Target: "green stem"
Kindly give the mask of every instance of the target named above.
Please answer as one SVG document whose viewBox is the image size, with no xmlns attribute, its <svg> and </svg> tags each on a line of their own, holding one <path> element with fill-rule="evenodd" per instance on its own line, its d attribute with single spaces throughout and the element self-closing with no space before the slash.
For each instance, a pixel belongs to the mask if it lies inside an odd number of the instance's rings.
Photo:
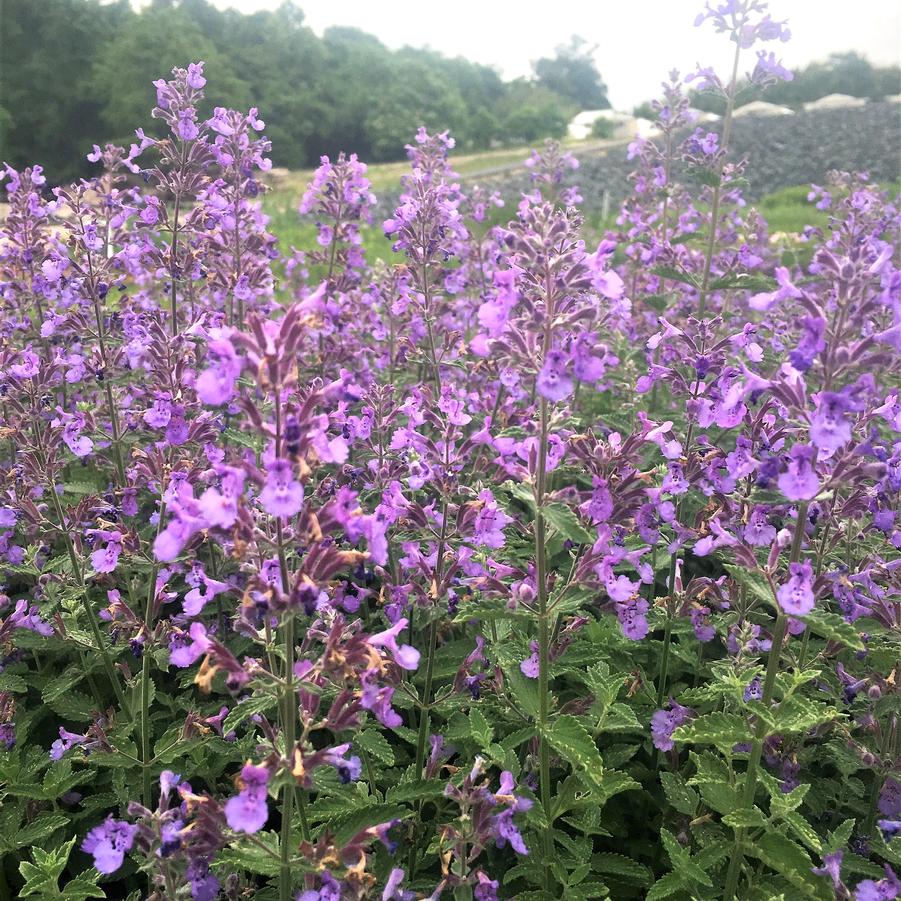
<svg viewBox="0 0 901 901">
<path fill-rule="evenodd" d="M 286 757 L 291 765 L 296 738 L 296 702 L 294 694 L 294 615 L 289 611 L 284 624 L 284 647 L 286 674 L 285 681 L 286 685 L 283 706 L 285 719 L 284 728 Z M 292 901 L 292 889 L 290 855 L 293 807 L 295 792 L 295 785 L 290 780 L 285 783 L 282 794 L 282 816 L 280 858 L 280 901 Z"/>
<path fill-rule="evenodd" d="M 150 703 L 150 678 L 152 639 L 154 624 L 154 612 L 156 596 L 156 584 L 159 565 L 155 562 L 151 570 L 144 615 L 144 627 L 146 638 L 146 643 L 142 653 L 140 716 L 141 751 L 143 774 L 143 805 L 150 809 L 152 787 L 150 770 L 152 761 L 149 717 Z M 166 504 L 161 502 L 157 527 L 157 537 L 160 533 L 166 516 Z"/>
<path fill-rule="evenodd" d="M 49 493 L 53 502 L 67 549 L 68 554 L 73 570 L 73 574 L 79 587 L 83 606 L 96 644 L 107 673 L 107 677 L 113 688 L 120 707 L 123 711 L 130 711 L 130 706 L 127 702 L 124 692 L 108 651 L 104 642 L 98 619 L 89 596 L 83 577 L 81 565 L 65 523 L 65 517 L 54 485 L 50 485 Z"/>
<path fill-rule="evenodd" d="M 761 704 L 768 709 L 773 699 L 777 674 L 780 666 L 781 652 L 787 629 L 788 619 L 777 602 L 777 617 L 767 664 Z M 741 806 L 744 810 L 753 806 L 758 777 L 758 772 L 766 731 L 766 721 L 759 717 L 745 777 Z M 744 827 L 735 831 L 735 846 L 727 875 L 724 897 L 724 901 L 730 901 L 734 898 L 744 854 L 743 852 L 746 833 Z M 801 502 L 798 507 L 795 530 L 790 555 L 790 564 L 799 561 L 807 516 L 808 502 Z"/>
<path fill-rule="evenodd" d="M 668 594 L 666 606 L 666 619 L 664 628 L 663 647 L 658 679 L 657 702 L 657 709 L 661 708 L 667 693 L 668 670 L 672 635 L 673 603 L 675 588 L 675 579 L 678 562 L 678 551 L 671 556 L 668 584 Z"/>
<path fill-rule="evenodd" d="M 548 429 L 548 401 L 542 398 L 540 405 L 540 425 L 536 501 L 535 537 L 537 591 L 538 595 L 539 709 L 539 777 L 540 799 L 547 823 L 543 841 L 545 858 L 544 879 L 546 893 L 552 890 L 550 863 L 554 850 L 551 816 L 550 751 L 547 735 L 549 715 L 549 698 L 550 640 L 547 581 L 546 526 L 543 507 L 546 484 Z"/>
</svg>

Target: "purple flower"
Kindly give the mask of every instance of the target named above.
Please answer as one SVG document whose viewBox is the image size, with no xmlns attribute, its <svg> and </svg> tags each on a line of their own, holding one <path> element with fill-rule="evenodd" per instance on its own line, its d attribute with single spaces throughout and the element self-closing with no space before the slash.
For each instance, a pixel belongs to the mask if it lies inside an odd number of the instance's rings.
<svg viewBox="0 0 901 901">
<path fill-rule="evenodd" d="M 783 495 L 790 500 L 810 500 L 814 498 L 820 489 L 820 483 L 813 466 L 814 450 L 810 446 L 798 443 L 791 448 L 787 469 L 777 479 L 778 486 Z"/>
<path fill-rule="evenodd" d="M 529 646 L 531 652 L 529 657 L 523 660 L 520 664 L 520 671 L 528 678 L 533 679 L 538 678 L 540 665 L 539 654 L 539 646 L 537 641 L 531 641 Z"/>
<path fill-rule="evenodd" d="M 651 733 L 654 746 L 661 751 L 671 751 L 674 746 L 672 736 L 676 729 L 689 719 L 696 715 L 695 711 L 679 704 L 674 700 L 670 698 L 668 710 L 664 708 L 655 712 L 651 719 Z"/>
<path fill-rule="evenodd" d="M 259 831 L 265 824 L 268 818 L 267 791 L 270 775 L 267 767 L 259 767 L 247 762 L 242 769 L 239 780 L 240 792 L 227 801 L 224 808 L 227 822 L 232 830 L 251 834 Z"/>
<path fill-rule="evenodd" d="M 105 541 L 106 545 L 95 550 L 90 555 L 93 568 L 98 573 L 106 573 L 113 572 L 116 568 L 118 559 L 122 549 L 122 533 L 115 531 L 107 531 L 90 529 L 86 534 L 96 540 Z"/>
<path fill-rule="evenodd" d="M 743 698 L 745 702 L 762 700 L 763 696 L 763 691 L 760 676 L 755 676 L 752 680 L 746 687 L 743 693 Z"/>
<path fill-rule="evenodd" d="M 767 511 L 765 507 L 756 506 L 752 511 L 747 524 L 742 531 L 742 536 L 747 543 L 756 546 L 771 546 L 776 539 L 777 531 L 775 527 L 770 524 L 767 518 Z"/>
<path fill-rule="evenodd" d="M 104 822 L 90 830 L 82 844 L 82 850 L 93 855 L 95 868 L 102 874 L 109 874 L 115 872 L 123 864 L 125 853 L 132 848 L 136 832 L 137 826 L 121 821 L 117 821 L 110 815 Z"/>
<path fill-rule="evenodd" d="M 420 652 L 409 645 L 398 645 L 397 637 L 408 625 L 408 618 L 401 618 L 390 628 L 380 633 L 368 637 L 367 641 L 371 646 L 385 648 L 389 650 L 396 663 L 404 669 L 409 670 L 416 670 L 419 664 Z"/>
<path fill-rule="evenodd" d="M 558 350 L 553 350 L 548 353 L 543 365 L 537 376 L 536 386 L 538 394 L 551 401 L 561 401 L 571 393 L 573 388 L 573 381 L 566 371 L 569 361 L 566 354 Z"/>
<path fill-rule="evenodd" d="M 205 626 L 199 622 L 191 623 L 188 633 L 191 642 L 184 642 L 183 637 L 173 640 L 177 642 L 174 646 L 170 643 L 170 664 L 180 668 L 185 668 L 192 665 L 211 648 L 212 643 L 208 637 Z"/>
<path fill-rule="evenodd" d="M 197 616 L 206 604 L 218 595 L 230 589 L 231 586 L 227 583 L 209 578 L 201 566 L 195 566 L 185 579 L 193 587 L 186 593 L 183 604 L 184 613 L 189 616 Z"/>
<path fill-rule="evenodd" d="M 892 776 L 888 776 L 883 784 L 878 801 L 878 810 L 887 817 L 895 819 L 901 817 L 901 782 Z"/>
<path fill-rule="evenodd" d="M 835 852 L 823 855 L 823 866 L 811 869 L 815 875 L 828 876 L 832 881 L 833 887 L 838 889 L 842 886 L 842 882 L 840 873 L 843 857 L 843 851 L 840 849 Z"/>
<path fill-rule="evenodd" d="M 212 330 L 215 335 L 208 343 L 208 354 L 217 362 L 200 374 L 195 382 L 195 389 L 200 400 L 206 404 L 218 406 L 230 401 L 235 396 L 235 382 L 241 372 L 242 364 L 225 330 Z"/>
<path fill-rule="evenodd" d="M 59 738 L 52 743 L 49 756 L 51 760 L 57 761 L 61 759 L 65 753 L 73 747 L 85 743 L 89 738 L 85 735 L 70 732 L 63 727 L 59 727 Z"/>
<path fill-rule="evenodd" d="M 495 549 L 503 547 L 505 542 L 503 530 L 514 519 L 502 511 L 497 504 L 492 493 L 489 489 L 483 489 L 479 494 L 479 505 L 473 528 L 473 539 L 477 544 Z"/>
<path fill-rule="evenodd" d="M 276 459 L 266 465 L 267 477 L 266 483 L 260 494 L 260 501 L 267 513 L 282 518 L 288 518 L 298 513 L 302 509 L 304 498 L 304 490 L 302 485 L 294 479 L 291 461 L 284 459 Z"/>
<path fill-rule="evenodd" d="M 802 616 L 807 614 L 814 608 L 815 598 L 812 585 L 813 581 L 813 573 L 811 563 L 806 560 L 802 563 L 790 563 L 790 578 L 777 589 L 777 598 L 783 611 L 794 616 Z"/>
<path fill-rule="evenodd" d="M 810 422 L 810 440 L 820 451 L 824 458 L 828 458 L 851 439 L 852 429 L 851 424 L 843 415 L 855 407 L 846 392 L 820 392 L 817 398 L 816 411 Z"/>
</svg>

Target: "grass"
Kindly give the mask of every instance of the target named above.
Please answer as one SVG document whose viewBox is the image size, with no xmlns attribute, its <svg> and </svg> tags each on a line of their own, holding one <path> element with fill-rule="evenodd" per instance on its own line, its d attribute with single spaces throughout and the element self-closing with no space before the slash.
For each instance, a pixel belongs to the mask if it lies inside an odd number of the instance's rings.
<svg viewBox="0 0 901 901">
<path fill-rule="evenodd" d="M 264 198 L 264 210 L 271 218 L 270 229 L 279 237 L 282 247 L 287 250 L 292 246 L 302 250 L 316 247 L 316 228 L 310 219 L 301 220 L 297 213 L 297 205 L 313 171 L 295 171 L 279 180 L 276 187 Z M 768 222 L 770 234 L 798 235 L 809 224 L 825 230 L 829 221 L 829 212 L 816 209 L 815 205 L 807 201 L 810 186 L 800 185 L 784 188 L 765 196 L 754 205 Z M 529 150 L 510 148 L 454 157 L 454 169 L 465 176 L 525 161 Z M 380 221 L 360 230 L 367 259 L 398 260 L 391 248 L 392 242 L 383 235 Z M 398 187 L 401 176 L 410 170 L 407 161 L 371 165 L 368 173 L 376 193 Z M 588 213 L 585 218 L 588 235 L 600 237 L 606 229 L 614 227 L 615 212 L 604 222 L 598 213 Z M 492 219 L 498 222 L 506 221 L 510 214 L 508 209 L 492 210 Z M 572 146 L 584 150 L 591 149 L 597 142 L 586 141 Z M 896 195 L 899 190 L 899 182 L 883 186 Z"/>
</svg>

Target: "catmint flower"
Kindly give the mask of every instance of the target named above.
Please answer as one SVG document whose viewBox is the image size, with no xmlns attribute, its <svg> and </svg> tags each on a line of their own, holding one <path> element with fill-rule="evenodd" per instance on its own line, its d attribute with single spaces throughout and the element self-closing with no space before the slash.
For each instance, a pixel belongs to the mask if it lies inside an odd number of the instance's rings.
<svg viewBox="0 0 901 901">
<path fill-rule="evenodd" d="M 820 490 L 820 483 L 813 466 L 814 449 L 807 445 L 798 443 L 794 445 L 789 453 L 789 459 L 786 471 L 781 474 L 777 480 L 778 487 L 786 498 L 797 501 L 813 499 Z"/>
<path fill-rule="evenodd" d="M 757 505 L 752 511 L 747 524 L 742 531 L 742 536 L 747 543 L 756 546 L 771 546 L 776 539 L 777 529 L 768 522 L 766 508 Z"/>
<path fill-rule="evenodd" d="M 248 761 L 242 769 L 238 782 L 240 789 L 238 794 L 227 801 L 224 807 L 226 819 L 230 828 L 237 832 L 256 833 L 264 826 L 268 818 L 267 792 L 270 775 L 267 767 L 258 767 Z"/>
<path fill-rule="evenodd" d="M 812 872 L 816 875 L 823 876 L 828 876 L 831 880 L 835 889 L 840 889 L 843 885 L 840 873 L 844 852 L 840 849 L 835 852 L 823 855 L 823 866 L 812 868 Z"/>
<path fill-rule="evenodd" d="M 744 701 L 747 702 L 754 700 L 758 701 L 763 699 L 763 691 L 760 676 L 755 676 L 749 684 L 745 687 L 743 694 Z"/>
<path fill-rule="evenodd" d="M 813 573 L 810 561 L 805 561 L 801 563 L 791 563 L 789 580 L 777 589 L 777 598 L 783 611 L 794 616 L 802 616 L 807 614 L 814 608 L 815 598 L 812 585 L 813 581 Z"/>
<path fill-rule="evenodd" d="M 52 743 L 49 755 L 51 760 L 57 761 L 61 759 L 66 752 L 76 745 L 80 745 L 88 741 L 88 736 L 70 732 L 63 727 L 59 727 L 59 738 Z"/>
<path fill-rule="evenodd" d="M 106 542 L 105 547 L 99 547 L 91 553 L 90 557 L 93 568 L 98 573 L 106 573 L 113 572 L 116 568 L 119 557 L 122 550 L 122 542 L 123 536 L 121 532 L 90 529 L 86 534 L 96 541 Z"/>
<path fill-rule="evenodd" d="M 179 639 L 173 639 L 173 644 L 170 644 L 170 664 L 180 668 L 185 668 L 192 665 L 202 656 L 207 653 L 212 645 L 207 635 L 206 627 L 202 623 L 196 622 L 191 624 L 188 632 L 189 642 L 184 642 L 184 633 Z"/>
<path fill-rule="evenodd" d="M 227 403 L 235 396 L 236 389 L 235 383 L 242 370 L 242 362 L 236 353 L 226 331 L 214 329 L 211 333 L 211 339 L 208 343 L 208 354 L 215 360 L 215 364 L 201 373 L 196 380 L 195 389 L 200 400 L 206 404 L 217 406 Z"/>
<path fill-rule="evenodd" d="M 507 525 L 513 522 L 513 518 L 504 513 L 497 504 L 492 493 L 489 489 L 483 489 L 479 494 L 479 508 L 473 526 L 473 539 L 476 544 L 496 549 L 503 547 L 505 542 L 503 530 Z"/>
<path fill-rule="evenodd" d="M 304 498 L 304 490 L 302 485 L 294 479 L 291 461 L 284 459 L 276 459 L 266 465 L 267 480 L 260 494 L 260 502 L 267 513 L 282 518 L 288 518 L 298 513 L 302 509 Z"/>
<path fill-rule="evenodd" d="M 195 566 L 185 579 L 192 588 L 186 593 L 183 604 L 184 613 L 189 616 L 197 616 L 208 602 L 231 587 L 228 583 L 209 578 L 201 566 Z"/>
<path fill-rule="evenodd" d="M 125 854 L 132 848 L 137 830 L 137 826 L 121 821 L 117 821 L 110 815 L 104 822 L 90 830 L 82 844 L 82 850 L 93 855 L 95 868 L 102 874 L 114 873 L 123 863 Z"/>
<path fill-rule="evenodd" d="M 553 350 L 548 353 L 543 365 L 537 377 L 536 386 L 538 394 L 551 401 L 561 401 L 573 391 L 573 381 L 566 371 L 569 361 L 566 354 L 558 350 Z"/>
<path fill-rule="evenodd" d="M 901 781 L 891 776 L 886 778 L 879 795 L 878 806 L 879 811 L 886 816 L 894 819 L 901 818 Z"/>
<path fill-rule="evenodd" d="M 397 637 L 407 626 L 409 621 L 405 618 L 401 618 L 389 629 L 368 637 L 366 642 L 374 647 L 386 648 L 391 654 L 396 663 L 404 669 L 409 670 L 416 670 L 419 664 L 420 652 L 407 644 L 398 645 Z"/>
<path fill-rule="evenodd" d="M 811 419 L 810 428 L 810 440 L 817 447 L 824 458 L 829 458 L 840 448 L 851 440 L 852 429 L 851 424 L 843 415 L 855 408 L 847 392 L 821 392 L 817 398 L 816 411 Z"/>
<path fill-rule="evenodd" d="M 674 743 L 672 736 L 676 729 L 689 719 L 696 715 L 695 711 L 679 704 L 671 698 L 669 704 L 669 709 L 662 709 L 657 711 L 652 715 L 651 724 L 651 731 L 653 744 L 658 750 L 669 751 L 673 749 Z"/>
<path fill-rule="evenodd" d="M 527 678 L 534 679 L 538 678 L 540 665 L 539 656 L 539 646 L 537 641 L 531 641 L 529 645 L 531 655 L 520 663 L 520 670 Z"/>
</svg>

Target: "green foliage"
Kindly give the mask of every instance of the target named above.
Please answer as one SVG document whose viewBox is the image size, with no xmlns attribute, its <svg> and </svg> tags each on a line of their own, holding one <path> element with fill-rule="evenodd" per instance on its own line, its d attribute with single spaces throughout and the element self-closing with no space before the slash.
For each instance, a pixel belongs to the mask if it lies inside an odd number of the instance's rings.
<svg viewBox="0 0 901 901">
<path fill-rule="evenodd" d="M 570 116 L 585 104 L 606 106 L 602 84 L 587 48 L 576 42 L 536 64 L 536 79 L 506 83 L 489 67 L 424 49 L 389 50 L 374 37 L 352 27 L 329 28 L 320 39 L 306 24 L 303 11 L 289 0 L 275 9 L 246 15 L 218 8 L 206 0 L 149 3 L 137 9 L 125 0 L 105 4 L 97 0 L 4 0 L 3 27 L 0 31 L 0 157 L 18 169 L 37 161 L 45 167 L 50 183 L 70 180 L 91 170 L 84 157 L 94 142 L 131 143 L 136 124 L 155 135 L 160 127 L 148 114 L 156 99 L 152 81 L 189 62 L 203 59 L 212 89 L 201 115 L 211 114 L 213 106 L 258 107 L 264 117 L 276 165 L 297 169 L 316 164 L 323 153 L 354 152 L 371 161 L 400 159 L 420 124 L 436 130 L 450 129 L 461 148 L 482 148 L 498 143 L 524 143 L 563 135 Z"/>
</svg>

